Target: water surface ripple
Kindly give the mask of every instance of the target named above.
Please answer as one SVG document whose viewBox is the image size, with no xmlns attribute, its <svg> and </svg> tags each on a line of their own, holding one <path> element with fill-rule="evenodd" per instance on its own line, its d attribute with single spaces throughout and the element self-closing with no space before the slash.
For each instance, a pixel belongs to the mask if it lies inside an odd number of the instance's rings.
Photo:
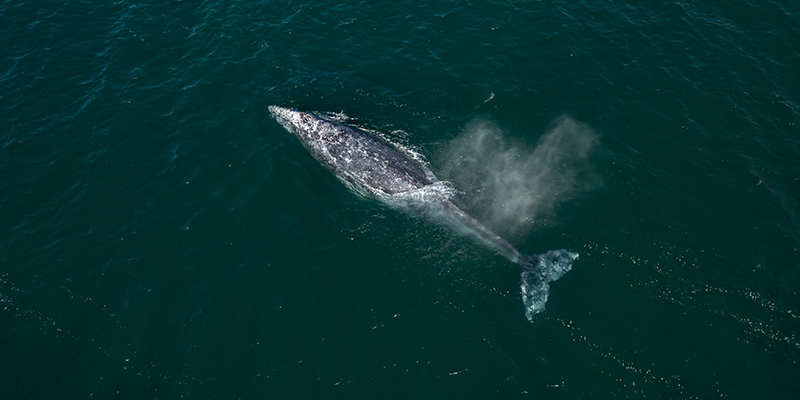
<svg viewBox="0 0 800 400">
<path fill-rule="evenodd" d="M 797 398 L 800 333 L 800 98 L 800 5 L 787 0 L 623 3 L 606 1 L 375 2 L 179 1 L 52 2 L 0 2 L 0 304 L 0 392 L 7 398 L 528 398 L 646 397 L 665 398 Z M 566 247 L 581 254 L 570 273 L 552 285 L 546 312 L 527 322 L 519 303 L 519 272 L 507 260 L 429 221 L 403 214 L 351 193 L 314 160 L 266 111 L 272 104 L 328 113 L 422 154 L 433 170 L 458 183 L 447 149 L 474 126 L 494 126 L 502 141 L 475 160 L 497 159 L 499 149 L 523 158 L 566 117 L 600 137 L 587 173 L 601 182 L 529 217 L 491 226 L 528 254 Z M 498 200 L 490 184 L 456 187 L 476 216 L 490 220 Z M 498 169 L 460 171 L 488 177 Z"/>
</svg>

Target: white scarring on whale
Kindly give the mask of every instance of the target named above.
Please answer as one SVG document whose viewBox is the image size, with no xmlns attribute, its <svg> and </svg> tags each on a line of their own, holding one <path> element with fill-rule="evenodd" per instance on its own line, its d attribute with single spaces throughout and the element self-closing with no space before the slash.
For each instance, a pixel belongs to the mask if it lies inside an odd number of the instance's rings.
<svg viewBox="0 0 800 400">
<path fill-rule="evenodd" d="M 578 254 L 563 249 L 550 251 L 537 255 L 522 254 L 512 245 L 467 213 L 456 198 L 453 191 L 446 182 L 438 180 L 428 168 L 408 158 L 391 145 L 359 129 L 314 114 L 271 105 L 269 111 L 276 120 L 290 132 L 296 135 L 313 157 L 329 169 L 340 179 L 360 194 L 369 195 L 392 205 L 421 212 L 462 232 L 474 237 L 484 244 L 521 266 L 521 292 L 526 316 L 530 321 L 535 314 L 544 310 L 549 290 L 549 283 L 558 279 L 571 269 L 573 261 L 578 258 Z"/>
</svg>

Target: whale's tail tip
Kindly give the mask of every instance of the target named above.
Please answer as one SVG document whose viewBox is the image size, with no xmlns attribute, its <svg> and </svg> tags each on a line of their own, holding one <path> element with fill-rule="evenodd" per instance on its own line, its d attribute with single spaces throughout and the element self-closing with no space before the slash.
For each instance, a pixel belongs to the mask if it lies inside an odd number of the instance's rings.
<svg viewBox="0 0 800 400">
<path fill-rule="evenodd" d="M 520 264 L 522 268 L 521 275 L 521 291 L 527 319 L 532 320 L 534 315 L 544 310 L 549 290 L 549 283 L 560 278 L 570 270 L 574 261 L 579 255 L 564 249 L 552 250 L 542 254 L 534 255 L 523 255 Z"/>
</svg>

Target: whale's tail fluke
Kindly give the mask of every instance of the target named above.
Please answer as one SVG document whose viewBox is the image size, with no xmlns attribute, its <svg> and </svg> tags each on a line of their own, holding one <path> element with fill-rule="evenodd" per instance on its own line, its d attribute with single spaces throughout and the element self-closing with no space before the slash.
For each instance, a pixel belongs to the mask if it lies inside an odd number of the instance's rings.
<svg viewBox="0 0 800 400">
<path fill-rule="evenodd" d="M 578 258 L 578 254 L 570 252 L 564 249 L 552 250 L 543 254 L 533 255 L 522 255 L 519 263 L 522 267 L 521 278 L 521 285 L 522 299 L 524 304 L 526 317 L 531 321 L 535 314 L 543 311 L 548 297 L 549 283 L 558 279 L 568 272 L 571 268 L 573 261 Z"/>
</svg>

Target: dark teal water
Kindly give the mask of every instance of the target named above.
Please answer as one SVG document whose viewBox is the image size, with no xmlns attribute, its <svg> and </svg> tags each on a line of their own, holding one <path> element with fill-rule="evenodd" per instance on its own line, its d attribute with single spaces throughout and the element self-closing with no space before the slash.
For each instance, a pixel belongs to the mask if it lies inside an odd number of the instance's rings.
<svg viewBox="0 0 800 400">
<path fill-rule="evenodd" d="M 644 2 L 578 1 L 403 2 L 85 1 L 56 2 L 3 1 L 0 5 L 0 397 L 5 399 L 78 398 L 488 398 L 734 398 L 797 399 L 800 385 L 800 6 L 789 0 Z M 266 111 L 272 104 L 339 115 L 423 154 L 433 170 L 459 184 L 448 151 L 478 121 L 498 127 L 506 143 L 480 150 L 478 161 L 512 155 L 506 170 L 456 172 L 491 176 L 515 170 L 563 115 L 600 139 L 582 167 L 593 180 L 526 218 L 492 226 L 525 253 L 566 247 L 581 254 L 572 271 L 552 286 L 546 311 L 529 322 L 523 315 L 517 267 L 495 253 L 432 223 L 353 194 L 319 164 Z M 490 218 L 503 193 L 458 186 L 479 217 Z M 531 196 L 563 191 L 557 183 L 546 192 L 531 187 Z"/>
</svg>

